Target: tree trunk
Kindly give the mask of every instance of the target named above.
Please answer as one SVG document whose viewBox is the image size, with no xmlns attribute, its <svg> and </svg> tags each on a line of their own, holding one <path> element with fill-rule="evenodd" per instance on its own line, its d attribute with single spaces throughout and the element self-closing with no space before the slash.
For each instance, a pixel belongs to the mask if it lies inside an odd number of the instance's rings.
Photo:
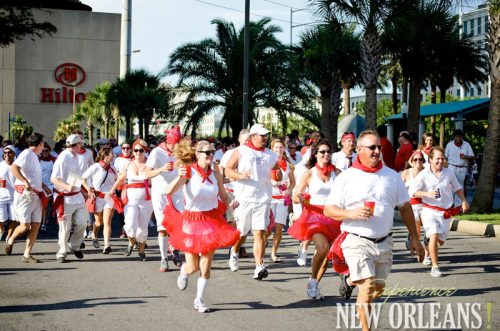
<svg viewBox="0 0 500 331">
<path fill-rule="evenodd" d="M 139 134 L 139 138 L 144 139 L 144 132 L 143 128 L 144 120 L 142 117 L 139 117 L 138 120 Z"/>
<path fill-rule="evenodd" d="M 91 122 L 87 122 L 88 130 L 88 137 L 89 145 L 92 147 L 94 145 L 93 136 L 94 130 L 94 126 Z"/>
<path fill-rule="evenodd" d="M 130 116 L 126 116 L 125 119 L 125 135 L 127 140 L 131 139 L 131 128 L 130 123 L 131 125 L 131 120 Z"/>
<path fill-rule="evenodd" d="M 436 116 L 431 116 L 430 120 L 431 122 L 430 131 L 431 135 L 435 137 L 436 127 Z"/>
<path fill-rule="evenodd" d="M 437 88 L 436 84 L 431 82 L 431 104 L 436 104 L 437 96 Z"/>
<path fill-rule="evenodd" d="M 145 118 L 144 121 L 144 137 L 146 140 L 149 134 L 149 127 L 151 123 L 151 119 L 149 118 Z"/>
<path fill-rule="evenodd" d="M 377 117 L 377 86 L 381 68 L 381 63 L 382 47 L 376 24 L 371 24 L 366 27 L 362 38 L 360 47 L 361 63 L 361 71 L 365 88 L 365 94 L 366 108 L 365 113 L 366 129 L 376 129 Z"/>
<path fill-rule="evenodd" d="M 366 105 L 365 114 L 365 125 L 367 130 L 376 130 L 377 106 L 377 88 L 376 87 L 366 88 L 365 95 L 365 101 Z"/>
<path fill-rule="evenodd" d="M 110 122 L 110 118 L 106 117 L 104 120 L 104 127 L 103 125 L 104 133 L 104 137 L 107 139 L 111 138 L 110 137 L 109 132 Z"/>
<path fill-rule="evenodd" d="M 402 87 L 402 99 L 401 103 L 404 103 L 408 105 L 408 78 L 404 77 L 403 76 Z"/>
<path fill-rule="evenodd" d="M 392 108 L 393 114 L 397 114 L 398 110 L 398 97 L 397 86 L 398 88 L 397 81 L 397 77 L 394 75 L 393 74 L 391 78 L 392 90 L 392 96 L 391 94 L 392 100 Z"/>
<path fill-rule="evenodd" d="M 343 114 L 345 115 L 349 115 L 350 113 L 350 83 L 343 83 L 342 86 L 344 98 L 343 103 L 343 110 L 344 110 Z"/>
<path fill-rule="evenodd" d="M 445 130 L 445 127 L 446 117 L 443 115 L 441 115 L 440 118 L 440 122 L 439 139 L 439 146 L 444 149 Z"/>
<path fill-rule="evenodd" d="M 320 90 L 321 98 L 321 132 L 326 135 L 327 135 L 331 128 L 330 127 L 330 111 L 329 111 L 331 104 L 331 96 L 332 92 L 331 87 L 327 87 L 329 88 L 324 88 Z"/>
<path fill-rule="evenodd" d="M 414 80 L 411 80 L 410 85 L 410 92 L 409 96 L 410 98 L 408 108 L 408 118 L 407 129 L 409 132 L 413 132 L 418 134 L 419 130 L 420 106 L 421 98 L 421 94 L 420 94 L 422 86 L 422 82 Z"/>
<path fill-rule="evenodd" d="M 342 90 L 341 84 L 339 80 L 333 82 L 333 87 L 331 92 L 329 112 L 330 128 L 329 132 L 325 132 L 326 137 L 333 147 L 333 151 L 338 151 L 339 149 L 337 140 L 338 126 L 338 119 L 340 112 L 340 102 Z"/>
</svg>

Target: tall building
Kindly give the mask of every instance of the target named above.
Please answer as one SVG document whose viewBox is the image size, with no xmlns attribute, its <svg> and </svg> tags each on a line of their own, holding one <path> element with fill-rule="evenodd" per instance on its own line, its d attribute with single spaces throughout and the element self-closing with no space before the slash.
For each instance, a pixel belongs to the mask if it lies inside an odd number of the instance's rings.
<svg viewBox="0 0 500 331">
<path fill-rule="evenodd" d="M 105 81 L 113 82 L 119 75 L 121 14 L 91 12 L 91 8 L 76 1 L 57 1 L 59 7 L 33 10 L 36 21 L 49 21 L 58 29 L 54 35 L 34 40 L 25 38 L 5 48 L 0 48 L 0 130 L 2 134 L 8 131 L 8 116 L 21 115 L 36 131 L 44 134 L 47 141 L 51 141 L 58 121 L 71 115 L 75 106 L 85 100 L 86 94 Z"/>
</svg>

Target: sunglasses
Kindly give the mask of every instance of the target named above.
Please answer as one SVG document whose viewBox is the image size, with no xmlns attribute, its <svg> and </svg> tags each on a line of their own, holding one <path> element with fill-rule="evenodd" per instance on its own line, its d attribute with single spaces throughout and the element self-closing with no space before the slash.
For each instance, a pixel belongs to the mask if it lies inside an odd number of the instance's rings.
<svg viewBox="0 0 500 331">
<path fill-rule="evenodd" d="M 382 149 L 382 145 L 377 145 L 365 146 L 361 145 L 361 147 L 364 147 L 370 149 L 371 151 L 375 151 L 377 149 L 381 150 Z"/>
<path fill-rule="evenodd" d="M 14 154 L 14 152 L 10 151 L 5 151 L 4 154 Z"/>
<path fill-rule="evenodd" d="M 205 151 L 198 151 L 199 153 L 203 153 L 207 155 L 208 156 L 212 155 L 216 152 L 212 150 L 207 150 Z"/>
<path fill-rule="evenodd" d="M 419 162 L 424 162 L 424 159 L 422 158 L 415 158 L 414 157 L 413 162 L 421 161 Z"/>
<path fill-rule="evenodd" d="M 139 153 L 144 153 L 144 149 L 134 149 L 134 152 Z"/>
<path fill-rule="evenodd" d="M 129 147 L 122 147 L 122 150 L 128 150 L 132 148 Z"/>
<path fill-rule="evenodd" d="M 318 151 L 318 153 L 323 154 L 323 155 L 327 153 L 330 154 L 331 154 L 331 151 L 329 150 L 322 150 Z"/>
<path fill-rule="evenodd" d="M 43 153 L 48 152 L 50 151 L 46 149 L 45 149 L 41 152 L 45 152 Z"/>
</svg>

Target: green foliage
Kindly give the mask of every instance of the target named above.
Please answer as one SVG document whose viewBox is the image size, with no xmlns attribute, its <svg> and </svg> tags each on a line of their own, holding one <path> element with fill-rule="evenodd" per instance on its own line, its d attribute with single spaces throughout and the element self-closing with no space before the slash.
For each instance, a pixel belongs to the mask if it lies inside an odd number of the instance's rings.
<svg viewBox="0 0 500 331">
<path fill-rule="evenodd" d="M 14 119 L 11 119 L 10 130 L 10 136 L 7 132 L 7 136 L 11 137 L 13 141 L 23 141 L 27 139 L 33 132 L 33 126 L 28 123 L 19 115 L 15 115 Z"/>
<path fill-rule="evenodd" d="M 389 116 L 393 115 L 392 110 L 392 101 L 389 99 L 383 99 L 377 103 L 377 127 L 382 125 L 386 123 L 386 122 L 385 118 Z M 366 103 L 363 100 L 356 105 L 356 112 L 358 115 L 365 116 Z M 400 105 L 397 106 L 400 108 Z"/>
<path fill-rule="evenodd" d="M 74 130 L 79 129 L 80 129 L 80 121 L 73 116 L 63 119 L 57 123 L 56 131 L 54 133 L 54 141 L 57 141 L 66 139 Z"/>
<path fill-rule="evenodd" d="M 11 44 L 28 36 L 33 40 L 54 34 L 57 30 L 55 26 L 49 22 L 36 22 L 31 11 L 31 8 L 25 7 L 17 7 L 6 5 L 0 5 L 0 47 L 6 47 Z"/>
</svg>

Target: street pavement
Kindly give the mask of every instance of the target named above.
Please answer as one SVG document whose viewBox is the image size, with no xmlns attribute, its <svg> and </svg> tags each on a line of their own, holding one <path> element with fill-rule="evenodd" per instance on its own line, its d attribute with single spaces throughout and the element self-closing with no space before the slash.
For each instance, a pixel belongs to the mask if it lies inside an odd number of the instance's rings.
<svg viewBox="0 0 500 331">
<path fill-rule="evenodd" d="M 85 259 L 78 260 L 70 254 L 67 263 L 60 264 L 55 261 L 56 244 L 56 230 L 53 224 L 48 234 L 40 234 L 33 254 L 43 262 L 38 264 L 24 264 L 20 262 L 24 245 L 23 239 L 15 245 L 12 256 L 3 256 L 4 243 L 0 244 L 1 253 L 0 260 L 0 330 L 230 330 L 304 330 L 351 329 L 352 318 L 346 315 L 344 301 L 338 294 L 339 277 L 330 269 L 320 284 L 325 300 L 313 301 L 307 298 L 305 291 L 310 269 L 310 258 L 307 267 L 300 267 L 295 263 L 298 242 L 286 235 L 282 243 L 280 253 L 283 262 L 278 264 L 269 263 L 269 277 L 262 281 L 252 279 L 254 266 L 251 259 L 241 259 L 241 271 L 231 272 L 227 264 L 227 249 L 217 250 L 205 299 L 211 309 L 211 313 L 201 314 L 193 310 L 197 276 L 192 276 L 185 291 L 179 290 L 176 285 L 178 270 L 171 262 L 171 272 L 162 273 L 158 271 L 160 257 L 154 230 L 148 241 L 147 262 L 140 262 L 135 250 L 129 258 L 121 253 L 127 244 L 127 240 L 114 238 L 112 243 L 113 251 L 108 257 L 92 247 L 90 240 L 86 240 Z M 417 307 L 415 318 L 427 329 L 500 329 L 500 282 L 500 240 L 453 232 L 440 252 L 441 268 L 446 276 L 434 279 L 429 275 L 430 268 L 415 262 L 404 247 L 405 227 L 396 223 L 394 229 L 394 264 L 388 283 L 392 296 L 377 300 L 384 303 L 378 321 L 378 330 L 404 329 L 405 325 L 398 325 L 398 317 L 409 323 L 405 329 L 416 329 L 408 320 L 412 307 Z M 436 321 L 444 322 L 448 317 L 448 324 L 426 324 L 431 318 L 432 303 L 439 303 Z M 435 288 L 434 296 L 420 292 L 404 293 L 403 288 Z M 250 237 L 246 247 L 251 248 Z M 460 308 L 463 315 L 457 315 Z"/>
</svg>

